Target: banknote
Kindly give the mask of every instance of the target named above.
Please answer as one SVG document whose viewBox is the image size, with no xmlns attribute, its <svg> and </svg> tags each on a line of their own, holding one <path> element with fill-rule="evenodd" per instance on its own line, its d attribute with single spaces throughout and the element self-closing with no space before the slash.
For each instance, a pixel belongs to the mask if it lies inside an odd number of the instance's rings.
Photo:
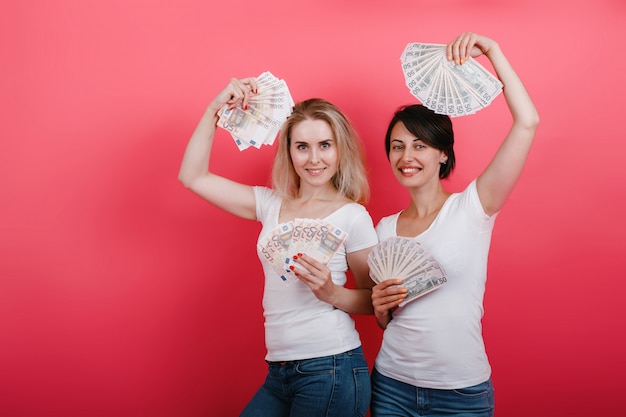
<svg viewBox="0 0 626 417">
<path fill-rule="evenodd" d="M 282 125 L 292 111 L 294 102 L 286 82 L 276 77 L 268 70 L 255 77 L 258 92 L 252 95 L 245 110 L 241 105 L 231 109 L 226 105 L 219 110 L 217 126 L 226 130 L 230 133 L 240 151 L 253 147 L 258 149 L 264 145 L 272 145 Z"/>
<path fill-rule="evenodd" d="M 446 59 L 446 46 L 442 44 L 418 43 L 408 43 L 400 57 L 402 70 L 404 75 L 406 84 L 411 94 L 421 101 L 423 105 L 440 114 L 444 114 L 454 117 L 473 114 L 491 104 L 494 99 L 502 92 L 502 83 L 492 74 L 473 58 L 469 58 L 463 65 L 457 65 Z"/>
<path fill-rule="evenodd" d="M 270 264 L 281 280 L 288 283 L 297 279 L 293 271 L 297 268 L 302 269 L 301 265 L 294 261 L 293 257 L 299 253 L 307 254 L 326 265 L 339 250 L 347 237 L 346 232 L 327 221 L 318 219 L 297 218 L 286 223 L 282 223 L 259 239 L 257 246 L 259 252 Z"/>
<path fill-rule="evenodd" d="M 290 252 L 289 247 L 292 239 L 293 227 L 293 223 L 283 223 L 274 229 L 262 240 L 258 242 L 257 246 L 261 254 L 269 263 L 280 278 L 284 281 L 288 281 L 295 278 L 289 266 L 289 262 Z"/>
<path fill-rule="evenodd" d="M 447 277 L 443 268 L 428 251 L 427 251 L 414 239 L 399 237 L 393 237 L 380 242 L 370 253 L 367 260 L 370 271 L 370 276 L 374 282 L 378 283 L 391 278 L 403 279 L 402 286 L 408 289 L 407 296 L 400 305 L 400 307 L 439 288 L 447 282 Z"/>
</svg>

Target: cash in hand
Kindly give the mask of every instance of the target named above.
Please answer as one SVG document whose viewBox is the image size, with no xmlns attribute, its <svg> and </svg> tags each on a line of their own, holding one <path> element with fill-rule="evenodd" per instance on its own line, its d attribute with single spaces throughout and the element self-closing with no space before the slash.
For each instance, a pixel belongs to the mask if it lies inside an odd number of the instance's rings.
<svg viewBox="0 0 626 417">
<path fill-rule="evenodd" d="M 423 105 L 439 114 L 444 114 L 452 117 L 470 115 L 487 106 L 502 92 L 502 83 L 479 63 L 471 57 L 461 65 L 457 65 L 452 61 L 448 61 L 446 55 L 446 45 L 440 44 L 416 43 L 409 43 L 405 48 L 400 58 L 406 83 L 412 95 L 419 99 Z"/>
<path fill-rule="evenodd" d="M 231 110 L 227 104 L 219 110 L 217 126 L 229 131 L 240 151 L 253 147 L 258 149 L 263 145 L 272 145 L 282 125 L 293 109 L 294 102 L 285 81 L 278 78 L 268 71 L 264 71 L 256 79 L 258 93 L 251 96 L 248 104 L 248 108 L 244 110 L 241 104 Z"/>
<path fill-rule="evenodd" d="M 446 274 L 442 266 L 436 261 L 432 255 L 421 246 L 419 242 L 414 239 L 399 237 L 391 237 L 377 245 L 370 253 L 367 260 L 370 271 L 370 276 L 374 282 L 378 283 L 391 278 L 403 279 L 402 285 L 408 290 L 406 299 L 398 305 L 402 306 L 439 288 L 447 282 Z"/>
</svg>

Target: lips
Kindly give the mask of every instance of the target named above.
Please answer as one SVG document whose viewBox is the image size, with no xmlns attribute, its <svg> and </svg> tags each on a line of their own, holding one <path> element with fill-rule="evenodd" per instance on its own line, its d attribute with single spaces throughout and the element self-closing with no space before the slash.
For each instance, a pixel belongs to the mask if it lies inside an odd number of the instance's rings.
<svg viewBox="0 0 626 417">
<path fill-rule="evenodd" d="M 319 168 L 315 169 L 308 169 L 306 170 L 309 174 L 314 176 L 322 174 L 324 172 L 325 168 Z"/>
<path fill-rule="evenodd" d="M 419 173 L 421 170 L 421 168 L 413 167 L 402 167 L 404 168 L 399 168 L 399 170 L 402 174 L 406 175 L 410 175 Z"/>
</svg>

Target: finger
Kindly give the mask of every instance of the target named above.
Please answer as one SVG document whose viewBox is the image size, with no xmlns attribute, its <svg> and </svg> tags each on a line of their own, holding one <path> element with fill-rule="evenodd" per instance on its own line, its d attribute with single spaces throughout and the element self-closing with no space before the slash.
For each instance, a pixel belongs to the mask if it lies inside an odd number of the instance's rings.
<svg viewBox="0 0 626 417">
<path fill-rule="evenodd" d="M 397 307 L 404 301 L 406 297 L 402 296 L 403 297 L 387 297 L 384 299 L 377 300 L 372 302 L 374 308 L 377 312 L 382 313 L 392 310 Z"/>
<path fill-rule="evenodd" d="M 226 101 L 230 109 L 236 107 L 242 100 L 244 96 L 243 89 L 240 83 L 240 81 L 233 77 L 226 88 L 226 92 L 229 97 Z"/>
<path fill-rule="evenodd" d="M 256 78 L 252 77 L 249 77 L 247 80 L 249 84 L 252 94 L 257 94 L 258 92 L 258 86 Z"/>
<path fill-rule="evenodd" d="M 302 265 L 307 267 L 311 271 L 315 270 L 320 271 L 324 271 L 324 268 L 327 268 L 323 263 L 308 255 L 301 253 L 299 253 L 293 256 L 293 260 Z"/>
<path fill-rule="evenodd" d="M 253 78 L 246 78 L 242 79 L 232 78 L 229 84 L 228 89 L 230 96 L 229 100 L 227 102 L 231 109 L 235 107 L 240 103 L 244 109 L 247 109 L 248 103 L 251 96 L 251 89 L 256 88 L 256 84 L 253 80 Z"/>
<path fill-rule="evenodd" d="M 401 301 L 407 297 L 408 291 L 404 290 L 399 292 L 389 294 L 385 293 L 380 293 L 375 295 L 372 292 L 372 303 L 375 305 L 382 305 L 394 302 L 398 300 Z"/>
<path fill-rule="evenodd" d="M 382 291 L 390 287 L 401 285 L 403 283 L 402 279 L 398 279 L 392 278 L 394 279 L 388 279 L 384 281 L 383 281 L 375 286 L 374 289 L 381 291 Z"/>
<path fill-rule="evenodd" d="M 460 65 L 466 61 L 469 55 L 470 48 L 468 48 L 472 33 L 465 32 L 460 34 L 457 38 L 448 44 L 447 49 L 447 56 L 448 60 L 453 60 L 456 65 Z"/>
<path fill-rule="evenodd" d="M 245 79 L 241 81 L 241 84 L 242 98 L 241 102 L 243 109 L 246 110 L 248 109 L 248 104 L 251 98 L 252 94 L 252 89 L 254 88 L 251 84 L 251 83 L 250 79 Z"/>
</svg>

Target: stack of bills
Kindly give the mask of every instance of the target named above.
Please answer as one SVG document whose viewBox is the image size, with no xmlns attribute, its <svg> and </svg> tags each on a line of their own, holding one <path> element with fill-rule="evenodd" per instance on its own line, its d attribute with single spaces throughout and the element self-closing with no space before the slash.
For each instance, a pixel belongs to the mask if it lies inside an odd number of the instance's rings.
<svg viewBox="0 0 626 417">
<path fill-rule="evenodd" d="M 282 280 L 288 282 L 295 280 L 294 268 L 303 268 L 293 260 L 293 256 L 299 253 L 306 254 L 323 263 L 327 264 L 341 246 L 347 237 L 347 233 L 328 222 L 317 219 L 307 219 L 297 218 L 291 221 L 279 225 L 260 240 L 257 245 L 258 249 L 268 261 Z"/>
<path fill-rule="evenodd" d="M 453 61 L 448 61 L 446 55 L 446 46 L 441 44 L 409 43 L 401 55 L 401 62 L 407 86 L 412 94 L 421 101 L 423 105 L 437 113 L 449 115 L 450 117 L 470 115 L 487 106 L 502 92 L 502 83 L 481 65 L 471 57 L 463 65 L 455 65 Z"/>
<path fill-rule="evenodd" d="M 217 126 L 229 131 L 240 151 L 252 146 L 258 149 L 263 145 L 272 145 L 283 123 L 291 113 L 294 103 L 285 81 L 277 78 L 267 70 L 256 78 L 258 93 L 253 95 L 248 103 L 248 108 L 244 110 L 241 105 L 230 110 L 226 104 L 218 113 L 219 118 Z"/>
<path fill-rule="evenodd" d="M 414 239 L 399 237 L 392 237 L 378 244 L 368 256 L 368 264 L 370 268 L 370 276 L 374 282 L 379 283 L 387 279 L 394 278 L 403 280 L 402 286 L 408 289 L 407 296 L 400 306 L 404 305 L 444 285 L 447 281 L 445 272 L 440 264 Z"/>
</svg>

